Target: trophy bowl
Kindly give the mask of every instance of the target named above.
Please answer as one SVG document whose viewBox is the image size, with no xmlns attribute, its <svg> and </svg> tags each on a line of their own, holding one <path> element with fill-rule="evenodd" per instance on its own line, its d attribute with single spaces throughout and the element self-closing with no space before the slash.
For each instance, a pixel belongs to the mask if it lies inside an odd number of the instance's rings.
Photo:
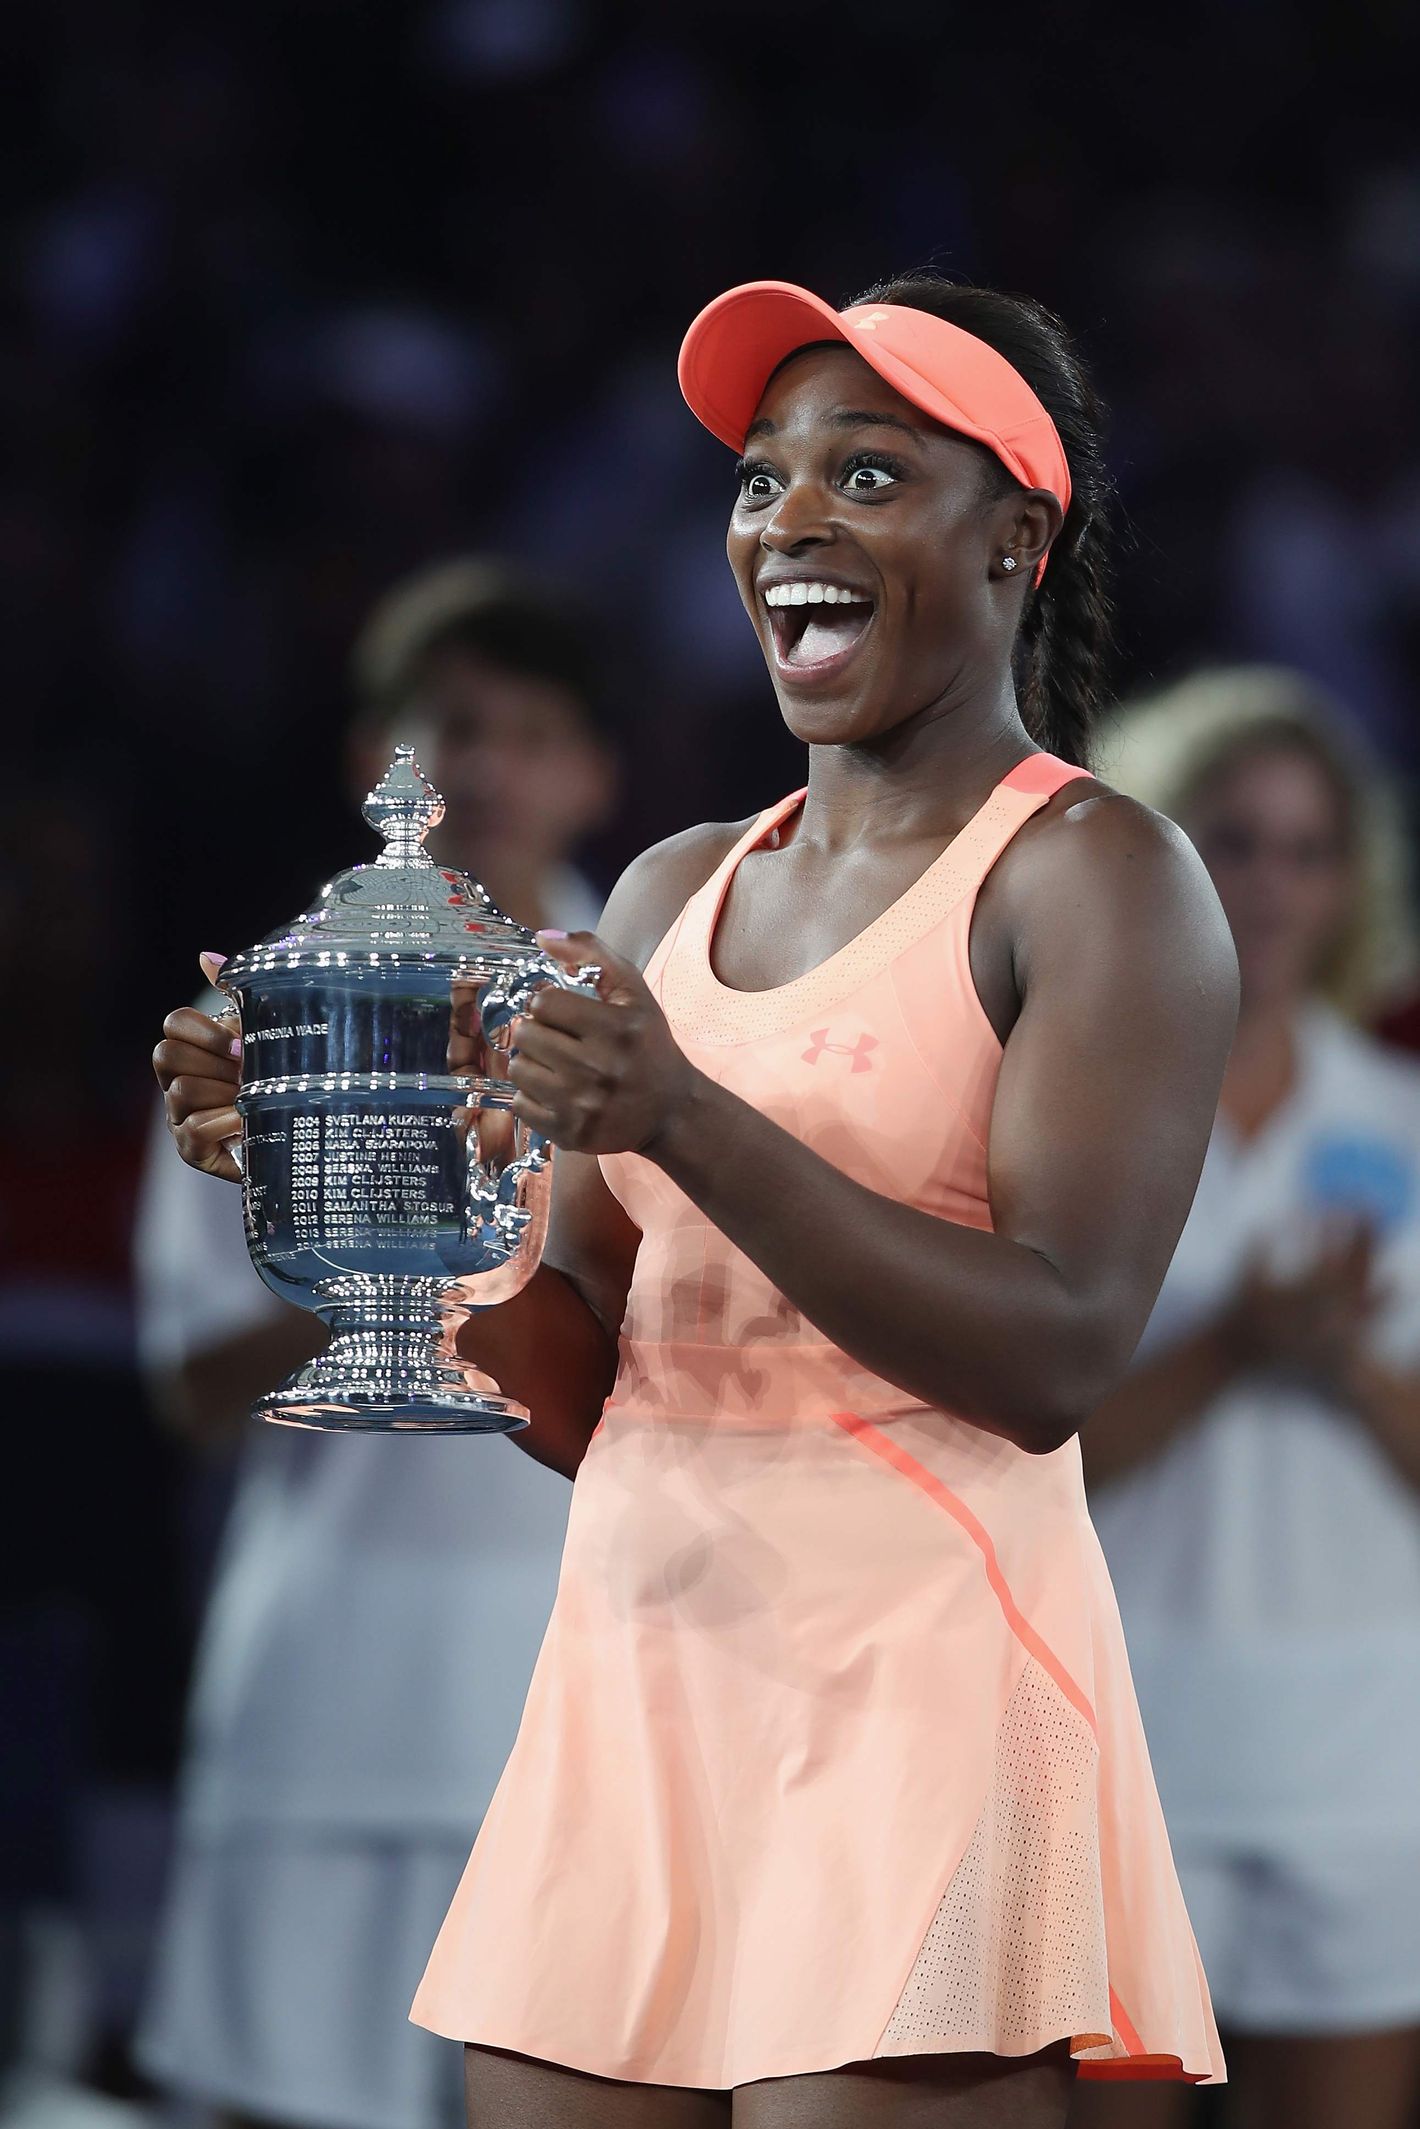
<svg viewBox="0 0 1420 2129">
<path fill-rule="evenodd" d="M 546 1236 L 554 1148 L 514 1113 L 507 1072 L 513 1021 L 544 983 L 594 990 L 597 970 L 564 971 L 465 874 L 438 867 L 422 845 L 444 806 L 403 745 L 362 810 L 385 844 L 377 859 L 337 875 L 302 917 L 224 964 L 220 983 L 238 1007 L 242 1045 L 239 1148 L 247 1245 L 255 1268 L 271 1292 L 319 1315 L 332 1333 L 326 1350 L 256 1404 L 256 1417 L 328 1431 L 509 1432 L 527 1424 L 528 1413 L 455 1348 L 467 1315 L 512 1297 L 535 1273 Z"/>
</svg>

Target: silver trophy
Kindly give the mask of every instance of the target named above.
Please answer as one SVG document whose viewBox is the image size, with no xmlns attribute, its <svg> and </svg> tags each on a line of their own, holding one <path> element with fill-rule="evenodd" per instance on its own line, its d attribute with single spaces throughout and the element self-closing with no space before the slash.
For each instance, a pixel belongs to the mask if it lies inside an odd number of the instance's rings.
<svg viewBox="0 0 1420 2129">
<path fill-rule="evenodd" d="M 455 1349 L 457 1333 L 471 1311 L 505 1301 L 526 1284 L 540 1261 L 548 1217 L 553 1148 L 511 1110 L 514 1091 L 506 1076 L 513 1021 L 543 984 L 594 989 L 597 971 L 565 972 L 465 874 L 438 867 L 422 846 L 444 803 L 402 746 L 362 810 L 386 846 L 375 861 L 338 874 L 297 921 L 225 963 L 220 982 L 239 1007 L 243 1052 L 238 1098 L 246 1237 L 254 1266 L 272 1292 L 320 1315 L 332 1332 L 328 1349 L 256 1404 L 257 1417 L 321 1430 L 503 1432 L 526 1426 L 528 1413 Z"/>
</svg>

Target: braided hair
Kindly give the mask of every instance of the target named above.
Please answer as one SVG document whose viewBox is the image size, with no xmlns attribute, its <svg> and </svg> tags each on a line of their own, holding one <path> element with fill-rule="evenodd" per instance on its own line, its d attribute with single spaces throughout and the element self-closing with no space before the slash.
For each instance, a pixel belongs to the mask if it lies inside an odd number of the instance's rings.
<svg viewBox="0 0 1420 2129">
<path fill-rule="evenodd" d="M 1074 765 L 1088 766 L 1092 725 L 1108 683 L 1113 651 L 1113 610 L 1109 580 L 1109 527 L 1112 493 L 1102 449 L 1104 410 L 1064 324 L 1035 300 L 951 282 L 928 272 L 884 281 L 853 299 L 853 303 L 905 306 L 942 318 L 989 344 L 1024 377 L 1055 422 L 1071 473 L 1072 499 L 1040 585 L 1028 588 L 1016 646 L 1017 683 L 1023 721 L 1037 744 Z M 1019 486 L 1007 468 L 991 458 L 993 495 Z"/>
</svg>

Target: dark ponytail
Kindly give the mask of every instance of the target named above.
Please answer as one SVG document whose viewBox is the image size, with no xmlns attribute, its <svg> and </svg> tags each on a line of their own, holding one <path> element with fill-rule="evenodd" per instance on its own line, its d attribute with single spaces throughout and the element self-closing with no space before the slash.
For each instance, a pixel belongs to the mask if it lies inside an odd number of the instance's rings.
<svg viewBox="0 0 1420 2129">
<path fill-rule="evenodd" d="M 994 347 L 1026 380 L 1054 420 L 1071 471 L 1072 499 L 1040 585 L 1027 590 L 1017 645 L 1017 682 L 1023 720 L 1036 743 L 1075 765 L 1088 766 L 1092 726 L 1108 685 L 1114 645 L 1109 556 L 1112 491 L 1103 456 L 1104 409 L 1062 321 L 1037 302 L 922 274 L 905 276 L 874 286 L 853 302 L 908 306 L 945 319 Z M 992 460 L 1001 493 L 1016 485 L 1008 469 Z"/>
</svg>

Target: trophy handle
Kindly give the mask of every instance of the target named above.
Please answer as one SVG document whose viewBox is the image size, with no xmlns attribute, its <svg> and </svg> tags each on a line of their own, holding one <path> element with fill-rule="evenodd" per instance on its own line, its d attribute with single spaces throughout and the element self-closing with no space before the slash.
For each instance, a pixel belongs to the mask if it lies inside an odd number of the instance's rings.
<svg viewBox="0 0 1420 2129">
<path fill-rule="evenodd" d="M 599 966 L 589 964 L 574 970 L 567 969 L 547 955 L 536 955 L 521 961 L 504 977 L 490 980 L 478 994 L 478 1010 L 485 1037 L 490 1040 L 524 1012 L 539 988 L 550 985 L 595 996 L 602 972 Z"/>
<path fill-rule="evenodd" d="M 240 1000 L 236 993 L 219 980 L 214 986 L 227 1002 L 212 1016 L 221 1024 L 230 1024 L 239 1034 L 241 1029 L 241 1013 Z M 224 1151 L 229 1155 L 240 1176 L 244 1177 L 243 1148 L 242 1134 L 240 1130 L 236 1135 L 222 1142 Z"/>
<path fill-rule="evenodd" d="M 546 955 L 523 958 L 505 977 L 492 979 L 477 993 L 477 1009 L 486 1044 L 510 1058 L 515 1048 L 498 1042 L 540 989 L 548 985 L 594 995 L 602 972 L 594 964 L 570 971 Z M 510 1258 L 532 1216 L 522 1197 L 522 1182 L 551 1165 L 554 1146 L 532 1126 L 524 1125 L 523 1149 L 493 1182 L 475 1186 L 474 1204 L 481 1217 L 496 1232 Z"/>
</svg>

